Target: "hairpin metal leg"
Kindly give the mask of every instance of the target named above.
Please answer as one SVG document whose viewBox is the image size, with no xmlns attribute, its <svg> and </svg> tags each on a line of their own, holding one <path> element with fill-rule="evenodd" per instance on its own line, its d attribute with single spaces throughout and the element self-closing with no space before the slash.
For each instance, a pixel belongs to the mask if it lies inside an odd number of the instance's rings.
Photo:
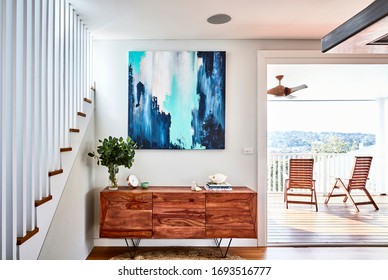
<svg viewBox="0 0 388 280">
<path fill-rule="evenodd" d="M 221 247 L 220 247 L 222 240 L 222 238 L 219 239 L 215 238 L 214 239 L 215 243 L 217 248 L 219 248 L 221 253 L 221 257 L 224 258 L 226 257 L 232 241 L 232 238 L 230 238 L 228 245 L 224 254 Z"/>
<path fill-rule="evenodd" d="M 130 257 L 133 259 L 135 258 L 137 249 L 139 246 L 141 239 L 132 239 L 131 237 L 132 247 L 133 249 L 132 250 L 130 249 L 131 247 L 128 242 L 126 238 L 125 237 L 125 241 L 129 252 Z"/>
<path fill-rule="evenodd" d="M 217 248 L 219 247 L 222 241 L 222 238 L 219 239 L 215 238 L 214 237 L 214 241 Z"/>
</svg>

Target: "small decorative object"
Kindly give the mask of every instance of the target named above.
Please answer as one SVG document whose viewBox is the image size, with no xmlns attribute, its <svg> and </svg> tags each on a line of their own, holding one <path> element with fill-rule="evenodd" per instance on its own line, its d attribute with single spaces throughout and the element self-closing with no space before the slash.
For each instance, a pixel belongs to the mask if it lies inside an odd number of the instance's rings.
<svg viewBox="0 0 388 280">
<path fill-rule="evenodd" d="M 139 181 L 136 175 L 132 174 L 128 176 L 126 180 L 128 184 L 128 186 L 136 187 L 139 186 Z"/>
<path fill-rule="evenodd" d="M 97 164 L 105 166 L 108 168 L 109 178 L 110 186 L 109 184 L 109 189 L 114 190 L 118 189 L 117 179 L 117 175 L 119 171 L 119 167 L 123 166 L 130 169 L 134 161 L 135 153 L 135 149 L 137 148 L 137 144 L 129 137 L 126 139 L 109 136 L 109 137 L 99 141 L 101 144 L 97 147 L 97 151 L 89 152 L 88 154 L 90 157 L 97 158 Z"/>
<path fill-rule="evenodd" d="M 149 185 L 149 182 L 141 182 L 141 188 L 143 189 L 147 189 Z"/>
<path fill-rule="evenodd" d="M 212 175 L 209 176 L 209 180 L 210 179 L 212 183 L 220 184 L 225 182 L 227 178 L 227 176 L 223 174 L 219 173 Z"/>
<path fill-rule="evenodd" d="M 192 183 L 191 190 L 196 191 L 201 191 L 202 190 L 197 184 L 194 180 Z"/>
</svg>

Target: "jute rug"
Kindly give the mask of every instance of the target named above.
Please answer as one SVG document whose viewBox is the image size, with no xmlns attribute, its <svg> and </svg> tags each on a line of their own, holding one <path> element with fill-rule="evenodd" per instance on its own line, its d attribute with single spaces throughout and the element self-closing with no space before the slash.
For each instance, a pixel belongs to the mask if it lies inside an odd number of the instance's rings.
<svg viewBox="0 0 388 280">
<path fill-rule="evenodd" d="M 180 247 L 161 247 L 155 248 L 139 247 L 136 252 L 135 260 L 243 260 L 245 259 L 233 254 L 228 253 L 226 257 L 222 259 L 220 249 L 218 248 Z M 111 260 L 119 260 L 132 259 L 128 251 L 127 253 L 121 254 L 110 259 Z"/>
</svg>

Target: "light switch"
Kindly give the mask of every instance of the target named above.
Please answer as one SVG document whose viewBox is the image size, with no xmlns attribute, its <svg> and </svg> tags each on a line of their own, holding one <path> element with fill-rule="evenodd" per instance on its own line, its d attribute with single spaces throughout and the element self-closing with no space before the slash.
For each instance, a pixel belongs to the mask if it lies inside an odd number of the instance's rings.
<svg viewBox="0 0 388 280">
<path fill-rule="evenodd" d="M 252 155 L 253 153 L 253 148 L 251 147 L 244 147 L 243 150 L 243 154 L 246 155 Z"/>
</svg>

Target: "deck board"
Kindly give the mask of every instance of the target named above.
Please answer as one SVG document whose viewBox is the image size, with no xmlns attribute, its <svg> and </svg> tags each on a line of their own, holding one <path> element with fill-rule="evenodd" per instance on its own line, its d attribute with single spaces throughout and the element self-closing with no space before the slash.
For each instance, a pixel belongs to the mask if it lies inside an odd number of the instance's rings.
<svg viewBox="0 0 388 280">
<path fill-rule="evenodd" d="M 380 209 L 376 211 L 372 205 L 365 205 L 359 206 L 361 212 L 357 212 L 354 207 L 350 202 L 343 203 L 341 198 L 332 198 L 327 206 L 324 203 L 324 197 L 318 197 L 319 211 L 315 212 L 314 206 L 290 204 L 288 211 L 285 207 L 282 195 L 268 194 L 268 209 L 267 238 L 268 245 L 288 245 L 292 244 L 309 245 L 388 245 L 388 196 L 375 196 L 374 198 Z"/>
</svg>

